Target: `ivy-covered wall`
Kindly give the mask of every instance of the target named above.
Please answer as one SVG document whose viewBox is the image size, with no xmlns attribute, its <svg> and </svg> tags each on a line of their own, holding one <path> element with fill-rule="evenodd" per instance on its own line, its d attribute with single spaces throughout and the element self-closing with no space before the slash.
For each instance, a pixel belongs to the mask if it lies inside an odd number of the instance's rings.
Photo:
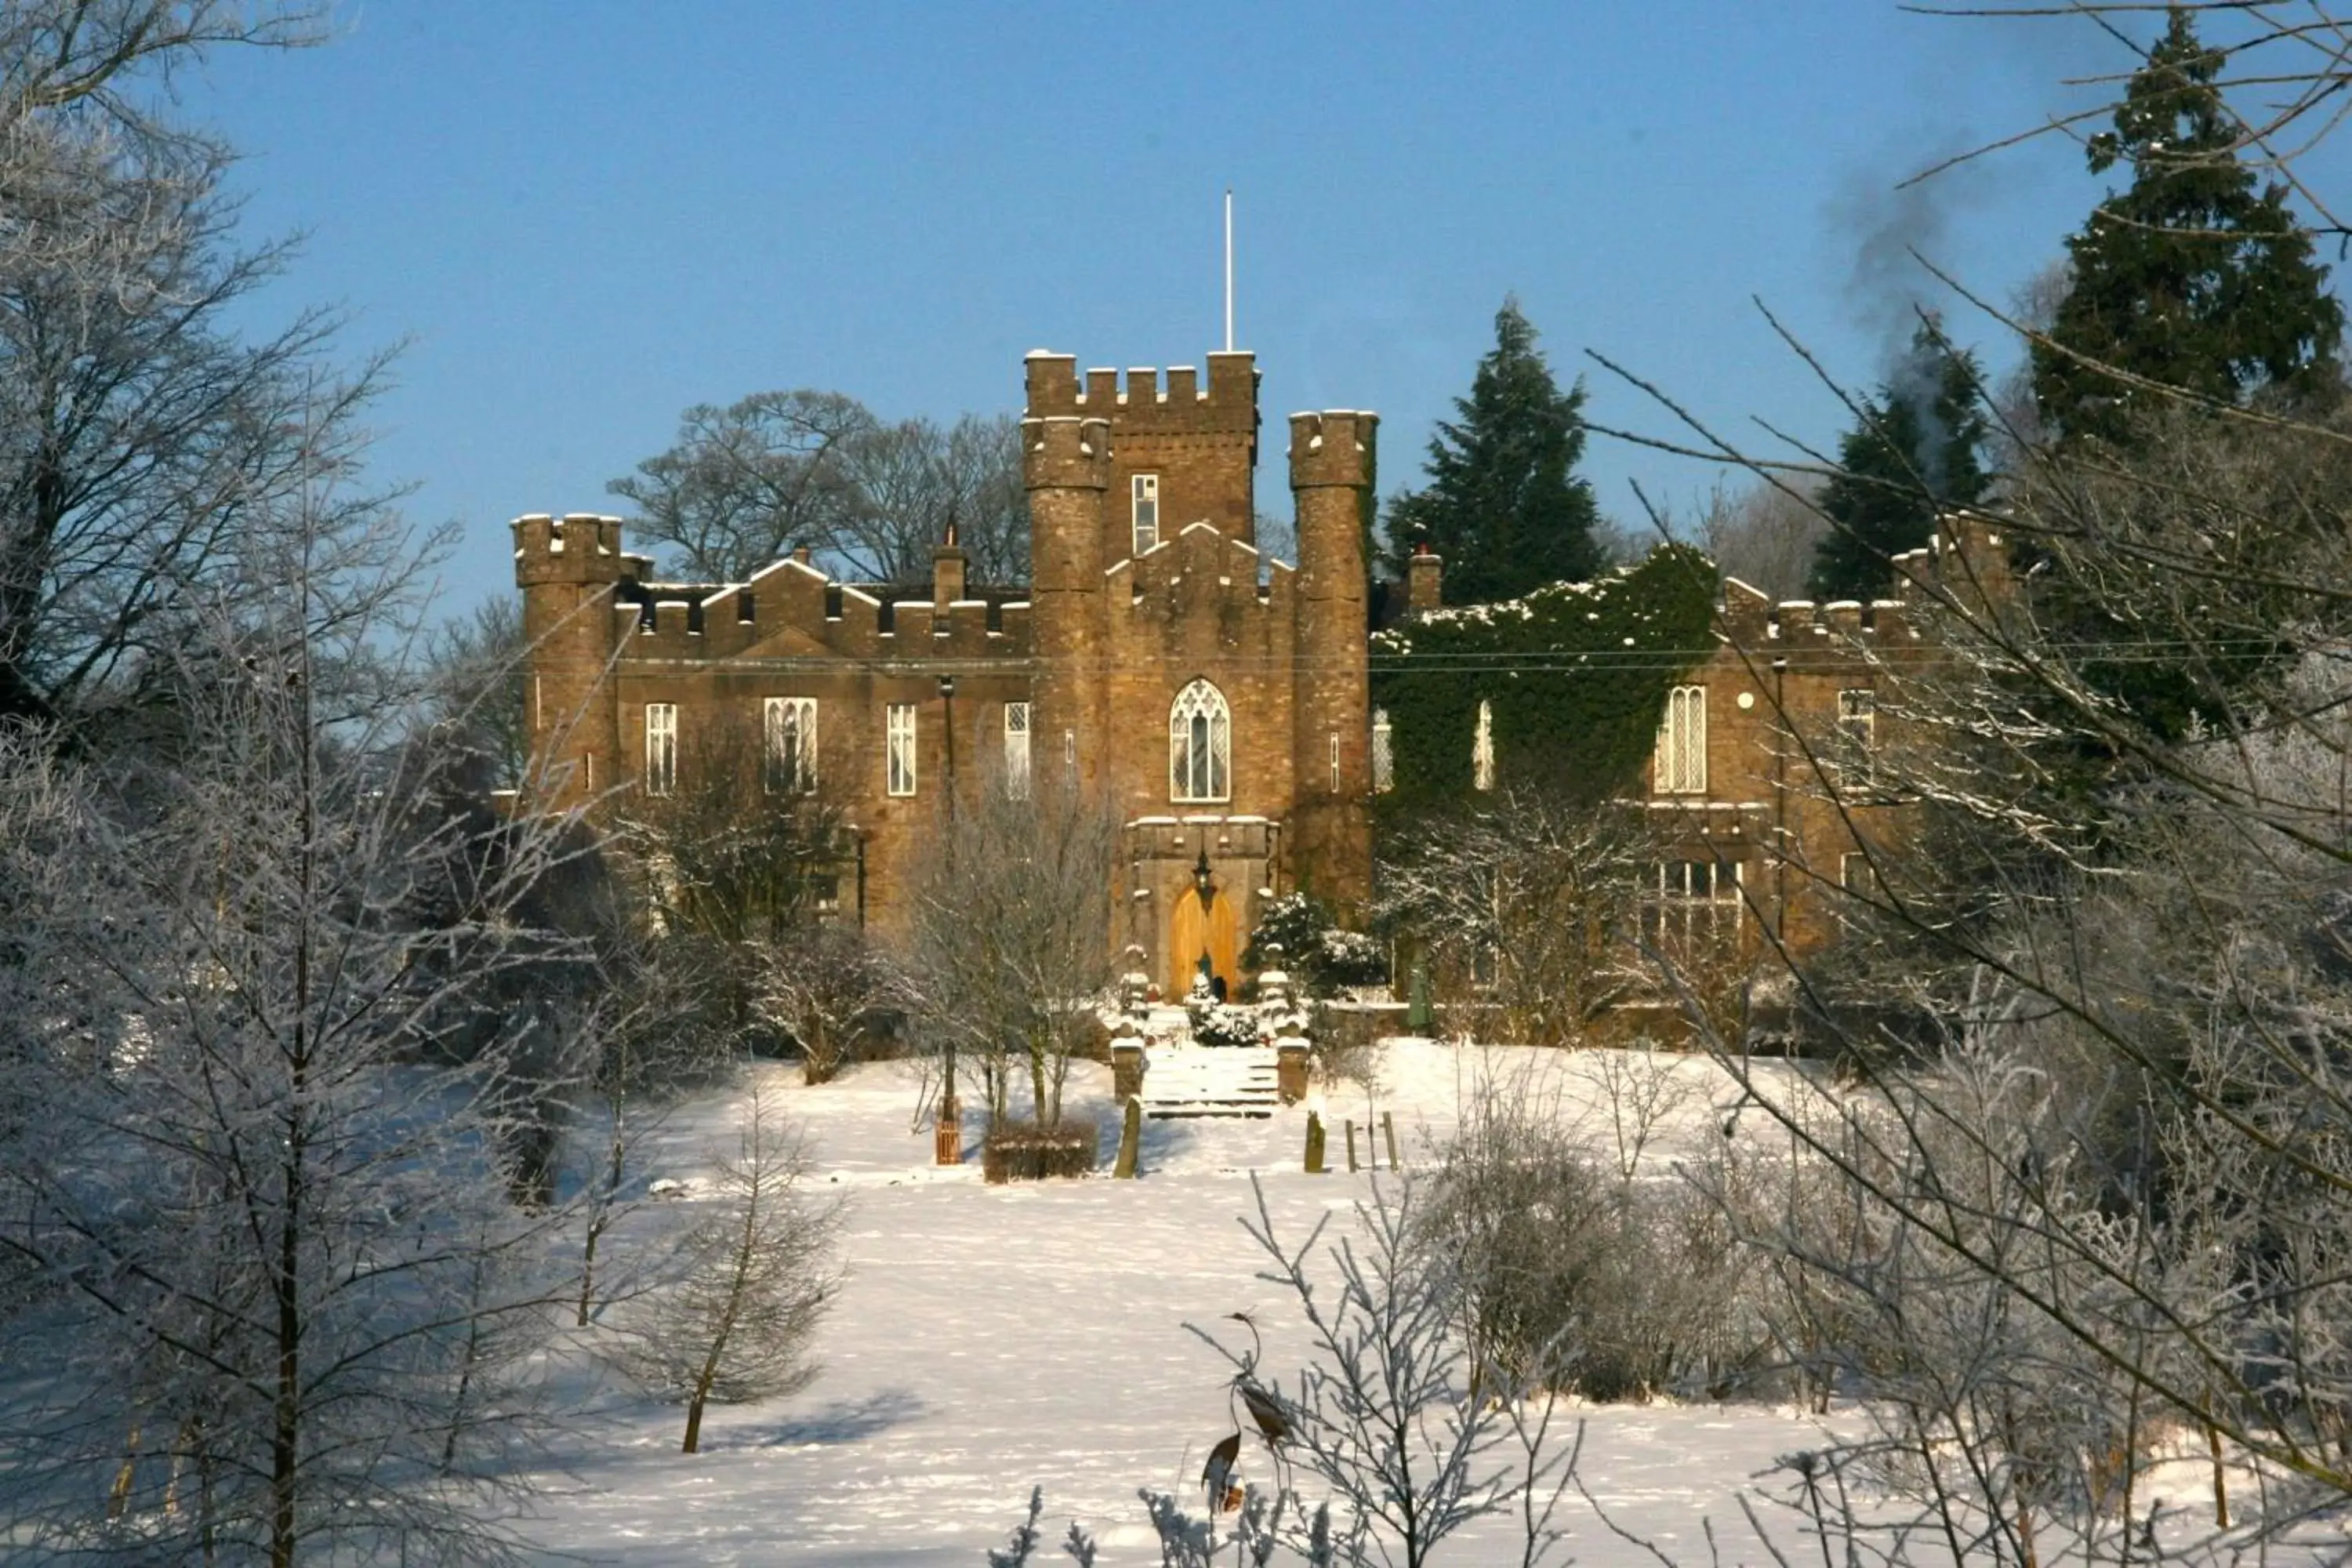
<svg viewBox="0 0 2352 1568">
<path fill-rule="evenodd" d="M 1667 543 L 1640 564 L 1590 582 L 1551 584 L 1502 604 L 1448 608 L 1375 635 L 1371 648 L 1371 700 L 1390 721 L 1395 788 L 1381 803 L 1386 810 L 1416 809 L 1468 796 L 1479 703 L 1490 702 L 1497 783 L 1547 784 L 1595 801 L 1632 790 L 1653 747 L 1668 689 L 1710 653 L 1717 571 L 1702 552 Z"/>
</svg>

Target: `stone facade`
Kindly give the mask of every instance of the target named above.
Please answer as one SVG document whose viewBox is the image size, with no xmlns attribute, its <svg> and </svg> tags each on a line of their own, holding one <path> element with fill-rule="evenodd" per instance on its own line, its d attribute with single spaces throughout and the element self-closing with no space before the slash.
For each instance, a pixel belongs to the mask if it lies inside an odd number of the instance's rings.
<svg viewBox="0 0 2352 1568">
<path fill-rule="evenodd" d="M 646 784 L 657 707 L 676 769 L 695 766 L 698 741 L 727 728 L 762 737 L 772 699 L 814 700 L 814 774 L 855 826 L 839 900 L 843 916 L 885 932 L 903 928 L 945 791 L 967 797 L 1023 743 L 1034 779 L 1068 776 L 1115 803 L 1127 829 L 1122 885 L 1106 903 L 1107 941 L 1139 948 L 1152 981 L 1179 990 L 1205 949 L 1230 985 L 1261 898 L 1303 885 L 1345 907 L 1370 892 L 1367 576 L 1360 521 L 1375 482 L 1377 416 L 1349 410 L 1291 416 L 1288 454 L 1301 558 L 1296 565 L 1262 559 L 1255 544 L 1258 373 L 1248 353 L 1211 354 L 1205 387 L 1194 369 L 1078 372 L 1070 356 L 1037 352 L 1027 358 L 1023 458 L 1032 517 L 1032 584 L 1021 599 L 971 590 L 952 541 L 940 547 L 928 595 L 835 583 L 805 558 L 776 562 L 740 584 L 667 584 L 625 548 L 617 519 L 526 515 L 514 526 L 516 573 L 532 649 L 528 696 L 540 796 L 551 805 L 594 809 Z M 912 726 L 911 777 L 891 778 L 891 710 Z"/>
<path fill-rule="evenodd" d="M 1912 830 L 1913 807 L 1889 784 L 1889 758 L 1919 740 L 1907 732 L 1893 696 L 1908 670 L 1937 656 L 1921 612 L 1927 595 L 1979 600 L 2006 592 L 2006 545 L 1983 519 L 1952 517 L 1931 547 L 1897 558 L 1898 596 L 1870 603 L 1776 602 L 1735 578 L 1726 584 L 1712 654 L 1678 681 L 1644 777 L 1643 805 L 1663 817 L 1678 858 L 1660 866 L 1649 918 L 1660 926 L 1726 927 L 1738 932 L 1737 951 L 1751 958 L 1773 948 L 1801 956 L 1833 943 L 1841 931 L 1837 889 L 1869 876 L 1872 853 L 1898 847 Z M 1705 760 L 1696 773 L 1678 754 L 1688 747 Z"/>
</svg>

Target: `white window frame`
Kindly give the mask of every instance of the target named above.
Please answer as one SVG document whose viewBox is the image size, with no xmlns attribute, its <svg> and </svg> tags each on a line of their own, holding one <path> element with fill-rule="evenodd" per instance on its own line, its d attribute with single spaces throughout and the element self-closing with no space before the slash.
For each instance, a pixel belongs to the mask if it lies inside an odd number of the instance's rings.
<svg viewBox="0 0 2352 1568">
<path fill-rule="evenodd" d="M 1180 691 L 1170 708 L 1170 800 L 1179 804 L 1213 804 L 1231 800 L 1232 745 L 1230 706 L 1221 690 L 1203 677 L 1192 681 Z"/>
<path fill-rule="evenodd" d="M 891 703 L 886 707 L 886 792 L 891 797 L 912 797 L 918 791 L 918 746 L 917 709 L 914 703 Z"/>
<path fill-rule="evenodd" d="M 1139 557 L 1160 543 L 1160 475 L 1155 472 L 1132 474 L 1130 485 L 1130 512 L 1132 553 Z"/>
<path fill-rule="evenodd" d="M 1394 787 L 1394 761 L 1392 728 L 1386 709 L 1376 708 L 1372 714 L 1370 735 L 1370 782 L 1373 794 L 1390 793 Z"/>
<path fill-rule="evenodd" d="M 1743 904 L 1739 861 L 1726 859 L 1676 859 L 1653 863 L 1644 925 L 1648 935 L 1662 947 L 1680 944 L 1676 951 L 1691 952 L 1698 941 L 1717 942 L 1738 934 Z"/>
<path fill-rule="evenodd" d="M 675 792 L 677 774 L 677 710 L 674 703 L 648 703 L 644 708 L 645 763 L 645 786 L 648 795 L 667 797 Z"/>
<path fill-rule="evenodd" d="M 1472 786 L 1475 791 L 1486 792 L 1494 789 L 1496 781 L 1496 757 L 1492 705 L 1489 700 L 1481 700 L 1478 707 L 1472 752 Z"/>
<path fill-rule="evenodd" d="M 763 780 L 766 793 L 772 795 L 813 789 L 816 784 L 817 700 L 810 697 L 768 697 L 763 701 Z"/>
<path fill-rule="evenodd" d="M 1706 688 L 1703 685 L 1676 686 L 1670 690 L 1658 733 L 1654 758 L 1654 793 L 1659 795 L 1704 795 L 1707 789 L 1706 744 Z"/>
<path fill-rule="evenodd" d="M 1024 800 L 1030 797 L 1032 769 L 1031 737 L 1031 707 L 1027 701 L 1009 701 L 1003 705 L 1003 740 L 1005 777 L 1008 795 L 1014 800 Z"/>
</svg>

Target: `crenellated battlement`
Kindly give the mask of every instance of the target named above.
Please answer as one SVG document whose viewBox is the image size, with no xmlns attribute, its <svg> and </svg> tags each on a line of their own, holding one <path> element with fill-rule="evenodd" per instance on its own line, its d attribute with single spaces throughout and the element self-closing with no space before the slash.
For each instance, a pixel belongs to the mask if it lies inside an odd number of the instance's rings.
<svg viewBox="0 0 2352 1568">
<path fill-rule="evenodd" d="M 573 513 L 559 518 L 547 514 L 524 514 L 511 521 L 518 586 L 561 583 L 583 584 L 616 582 L 628 574 L 627 565 L 637 558 L 624 555 L 620 518 L 599 514 Z"/>
<path fill-rule="evenodd" d="M 1363 488 L 1374 483 L 1378 415 L 1364 411 L 1335 410 L 1297 413 L 1290 416 L 1291 437 L 1289 452 L 1291 484 L 1294 489 L 1331 487 Z"/>
<path fill-rule="evenodd" d="M 1024 484 L 1030 489 L 1102 489 L 1108 486 L 1110 471 L 1110 428 L 1108 421 L 1098 417 L 1072 416 L 1024 416 L 1022 426 Z"/>
<path fill-rule="evenodd" d="M 1131 367 L 1122 375 L 1116 368 L 1092 368 L 1080 374 L 1075 357 L 1040 350 L 1028 356 L 1026 416 L 1033 418 L 1084 416 L 1112 419 L 1119 436 L 1221 434 L 1255 436 L 1257 379 L 1254 353 L 1244 351 L 1210 353 L 1205 386 L 1196 366 L 1170 366 L 1163 387 L 1157 367 Z"/>
</svg>

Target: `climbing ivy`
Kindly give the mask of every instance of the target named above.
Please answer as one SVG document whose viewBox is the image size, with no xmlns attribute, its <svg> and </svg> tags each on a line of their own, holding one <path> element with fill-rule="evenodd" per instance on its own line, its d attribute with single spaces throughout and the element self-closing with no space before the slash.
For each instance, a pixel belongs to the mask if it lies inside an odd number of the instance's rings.
<svg viewBox="0 0 2352 1568">
<path fill-rule="evenodd" d="M 1394 787 L 1382 802 L 1387 809 L 1421 809 L 1470 795 L 1479 705 L 1490 703 L 1497 782 L 1543 783 L 1586 799 L 1601 799 L 1630 789 L 1651 751 L 1668 689 L 1711 650 L 1717 570 L 1703 553 L 1686 545 L 1658 546 L 1642 563 L 1591 581 L 1550 584 L 1507 602 L 1446 609 L 1374 635 L 1371 654 L 1373 702 L 1389 718 Z"/>
</svg>

